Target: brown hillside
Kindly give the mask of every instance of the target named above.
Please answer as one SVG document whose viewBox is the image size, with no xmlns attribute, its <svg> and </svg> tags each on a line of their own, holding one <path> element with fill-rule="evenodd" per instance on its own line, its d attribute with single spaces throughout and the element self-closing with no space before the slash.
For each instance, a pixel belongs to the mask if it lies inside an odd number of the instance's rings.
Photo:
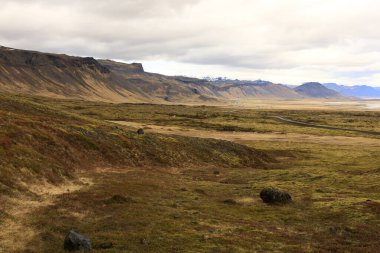
<svg viewBox="0 0 380 253">
<path fill-rule="evenodd" d="M 57 98 L 75 99 L 121 103 L 132 102 L 165 103 L 188 103 L 203 104 L 209 102 L 224 102 L 229 100 L 248 99 L 303 99 L 312 97 L 335 98 L 337 93 L 327 89 L 315 92 L 304 91 L 300 88 L 294 90 L 280 84 L 275 84 L 270 82 L 256 81 L 225 80 L 221 82 L 217 82 L 194 78 L 176 76 L 172 77 L 145 72 L 142 64 L 138 63 L 127 64 L 110 60 L 97 60 L 91 57 L 76 57 L 60 54 L 43 53 L 34 51 L 21 50 L 4 47 L 0 47 L 0 92 L 34 95 Z"/>
</svg>

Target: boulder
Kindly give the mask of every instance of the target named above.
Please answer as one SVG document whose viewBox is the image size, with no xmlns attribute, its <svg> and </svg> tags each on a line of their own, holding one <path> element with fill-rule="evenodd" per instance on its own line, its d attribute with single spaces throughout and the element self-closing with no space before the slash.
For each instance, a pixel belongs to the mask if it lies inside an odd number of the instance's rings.
<svg viewBox="0 0 380 253">
<path fill-rule="evenodd" d="M 262 190 L 260 194 L 260 198 L 266 203 L 274 204 L 278 203 L 279 204 L 285 204 L 291 202 L 292 199 L 289 193 L 288 193 L 272 187 L 270 187 Z"/>
<path fill-rule="evenodd" d="M 223 201 L 224 204 L 231 205 L 236 205 L 237 203 L 237 201 L 233 199 L 227 199 Z"/>
<path fill-rule="evenodd" d="M 100 250 L 105 249 L 110 249 L 114 247 L 113 243 L 111 242 L 104 242 L 106 243 L 101 243 L 93 247 L 96 249 L 102 249 Z"/>
<path fill-rule="evenodd" d="M 144 135 L 145 131 L 144 133 L 144 129 L 141 128 L 137 130 L 137 134 L 142 135 Z"/>
<path fill-rule="evenodd" d="M 121 204 L 130 203 L 134 202 L 131 197 L 127 197 L 120 195 L 115 195 L 105 201 L 106 204 Z"/>
<path fill-rule="evenodd" d="M 91 250 L 92 248 L 90 239 L 87 237 L 72 230 L 66 235 L 64 242 L 64 250 L 67 251 L 84 251 Z"/>
</svg>

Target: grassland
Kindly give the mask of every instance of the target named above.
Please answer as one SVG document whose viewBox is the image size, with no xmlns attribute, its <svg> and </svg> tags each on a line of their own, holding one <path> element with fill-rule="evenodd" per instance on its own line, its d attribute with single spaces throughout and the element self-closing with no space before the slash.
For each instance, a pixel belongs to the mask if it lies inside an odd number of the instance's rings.
<svg viewBox="0 0 380 253">
<path fill-rule="evenodd" d="M 19 97 L 1 97 L 1 109 L 2 129 L 2 143 L 0 151 L 9 155 L 2 164 L 2 185 L 10 184 L 2 193 L 7 199 L 28 196 L 28 200 L 38 204 L 47 199 L 35 193 L 30 194 L 24 183 L 14 188 L 13 176 L 26 171 L 34 171 L 26 178 L 46 178 L 57 187 L 65 187 L 67 182 L 86 179 L 77 190 L 63 191 L 51 198 L 48 204 L 35 206 L 22 218 L 22 227 L 33 231 L 24 246 L 13 251 L 26 252 L 60 252 L 65 233 L 73 228 L 92 237 L 95 252 L 376 252 L 380 246 L 380 184 L 380 143 L 376 136 L 333 130 L 305 128 L 281 123 L 269 117 L 275 115 L 281 115 L 297 120 L 356 129 L 380 131 L 379 112 L 264 110 L 242 110 L 214 107 L 169 106 L 94 103 Z M 264 204 L 258 196 L 261 188 L 272 185 L 288 191 L 293 196 L 293 204 L 282 206 Z M 132 127 L 113 124 L 108 121 L 124 121 L 161 126 L 177 130 L 158 133 L 156 129 L 147 129 L 148 135 L 138 137 Z M 209 135 L 215 139 L 191 138 L 182 135 L 191 135 L 191 129 L 198 134 Z M 13 217 L 5 208 L 3 218 L 4 225 Z M 70 149 L 68 154 L 58 152 L 64 143 Z M 35 136 L 32 142 L 22 142 L 29 134 Z M 301 135 L 310 137 L 301 142 L 296 138 Z M 285 140 L 270 139 L 274 136 L 286 136 Z M 227 137 L 235 131 L 240 138 Z M 30 164 L 37 164 L 34 169 L 25 170 Z M 54 145 L 44 144 L 55 139 Z M 124 196 L 121 201 L 112 196 Z M 82 137 L 71 140 L 80 133 Z M 107 244 L 113 247 L 102 249 Z M 216 139 L 227 139 L 233 143 Z"/>
<path fill-rule="evenodd" d="M 148 124 L 153 124 L 165 126 L 182 126 L 200 129 L 226 131 L 248 132 L 269 133 L 267 132 L 288 133 L 305 133 L 304 127 L 291 126 L 284 124 L 273 118 L 273 116 L 282 116 L 294 120 L 315 124 L 369 131 L 376 131 L 380 132 L 380 111 L 374 111 L 304 110 L 259 110 L 217 107 L 195 106 L 180 106 L 137 104 L 104 104 L 75 101 L 69 103 L 62 101 L 56 105 L 65 110 L 103 120 L 136 122 Z M 327 136 L 364 136 L 362 134 L 340 131 L 317 129 L 307 129 L 308 134 Z"/>
</svg>

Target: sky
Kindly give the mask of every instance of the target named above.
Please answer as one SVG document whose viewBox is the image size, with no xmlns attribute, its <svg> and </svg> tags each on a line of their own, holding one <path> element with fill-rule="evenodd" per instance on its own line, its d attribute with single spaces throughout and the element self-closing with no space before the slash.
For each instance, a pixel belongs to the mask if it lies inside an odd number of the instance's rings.
<svg viewBox="0 0 380 253">
<path fill-rule="evenodd" d="M 254 80 L 261 79 L 286 84 L 299 84 L 310 81 L 333 82 L 349 85 L 362 84 L 380 85 L 380 14 L 380 1 L 376 0 L 101 0 L 0 0 L 0 45 L 17 48 L 100 58 L 113 59 L 126 62 L 142 62 L 146 71 L 172 75 L 182 75 L 198 77 L 212 76 Z"/>
</svg>

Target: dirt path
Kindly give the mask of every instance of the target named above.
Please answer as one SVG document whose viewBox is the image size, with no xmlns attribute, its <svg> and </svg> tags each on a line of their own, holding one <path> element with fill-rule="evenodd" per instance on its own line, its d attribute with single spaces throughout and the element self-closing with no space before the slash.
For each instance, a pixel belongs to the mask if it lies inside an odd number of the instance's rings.
<svg viewBox="0 0 380 253">
<path fill-rule="evenodd" d="M 110 121 L 114 123 L 135 129 L 143 127 L 147 133 L 152 132 L 164 134 L 169 134 L 187 136 L 205 138 L 221 139 L 235 142 L 256 141 L 290 142 L 326 144 L 337 145 L 357 145 L 376 146 L 380 146 L 380 141 L 377 139 L 362 137 L 332 136 L 320 136 L 303 134 L 293 133 L 261 133 L 239 132 L 231 132 L 211 130 L 205 130 L 188 128 L 176 126 L 161 126 L 134 122 L 118 121 Z"/>
<path fill-rule="evenodd" d="M 91 180 L 87 178 L 80 178 L 77 180 L 56 186 L 46 183 L 42 183 L 37 185 L 29 186 L 30 191 L 38 197 L 31 197 L 23 196 L 6 200 L 7 213 L 10 217 L 1 225 L 0 236 L 0 253 L 19 252 L 27 251 L 27 246 L 29 242 L 33 240 L 34 237 L 38 235 L 36 230 L 29 225 L 30 218 L 34 216 L 39 208 L 52 205 L 57 197 L 65 193 L 78 191 L 84 187 L 92 184 Z"/>
<path fill-rule="evenodd" d="M 333 130 L 339 130 L 344 131 L 355 132 L 373 135 L 380 135 L 380 132 L 372 131 L 361 130 L 342 128 L 324 125 L 317 125 L 303 122 L 291 120 L 284 117 L 278 116 L 274 116 L 271 118 L 274 118 L 284 123 L 292 124 L 294 125 L 308 127 L 319 128 Z"/>
</svg>

